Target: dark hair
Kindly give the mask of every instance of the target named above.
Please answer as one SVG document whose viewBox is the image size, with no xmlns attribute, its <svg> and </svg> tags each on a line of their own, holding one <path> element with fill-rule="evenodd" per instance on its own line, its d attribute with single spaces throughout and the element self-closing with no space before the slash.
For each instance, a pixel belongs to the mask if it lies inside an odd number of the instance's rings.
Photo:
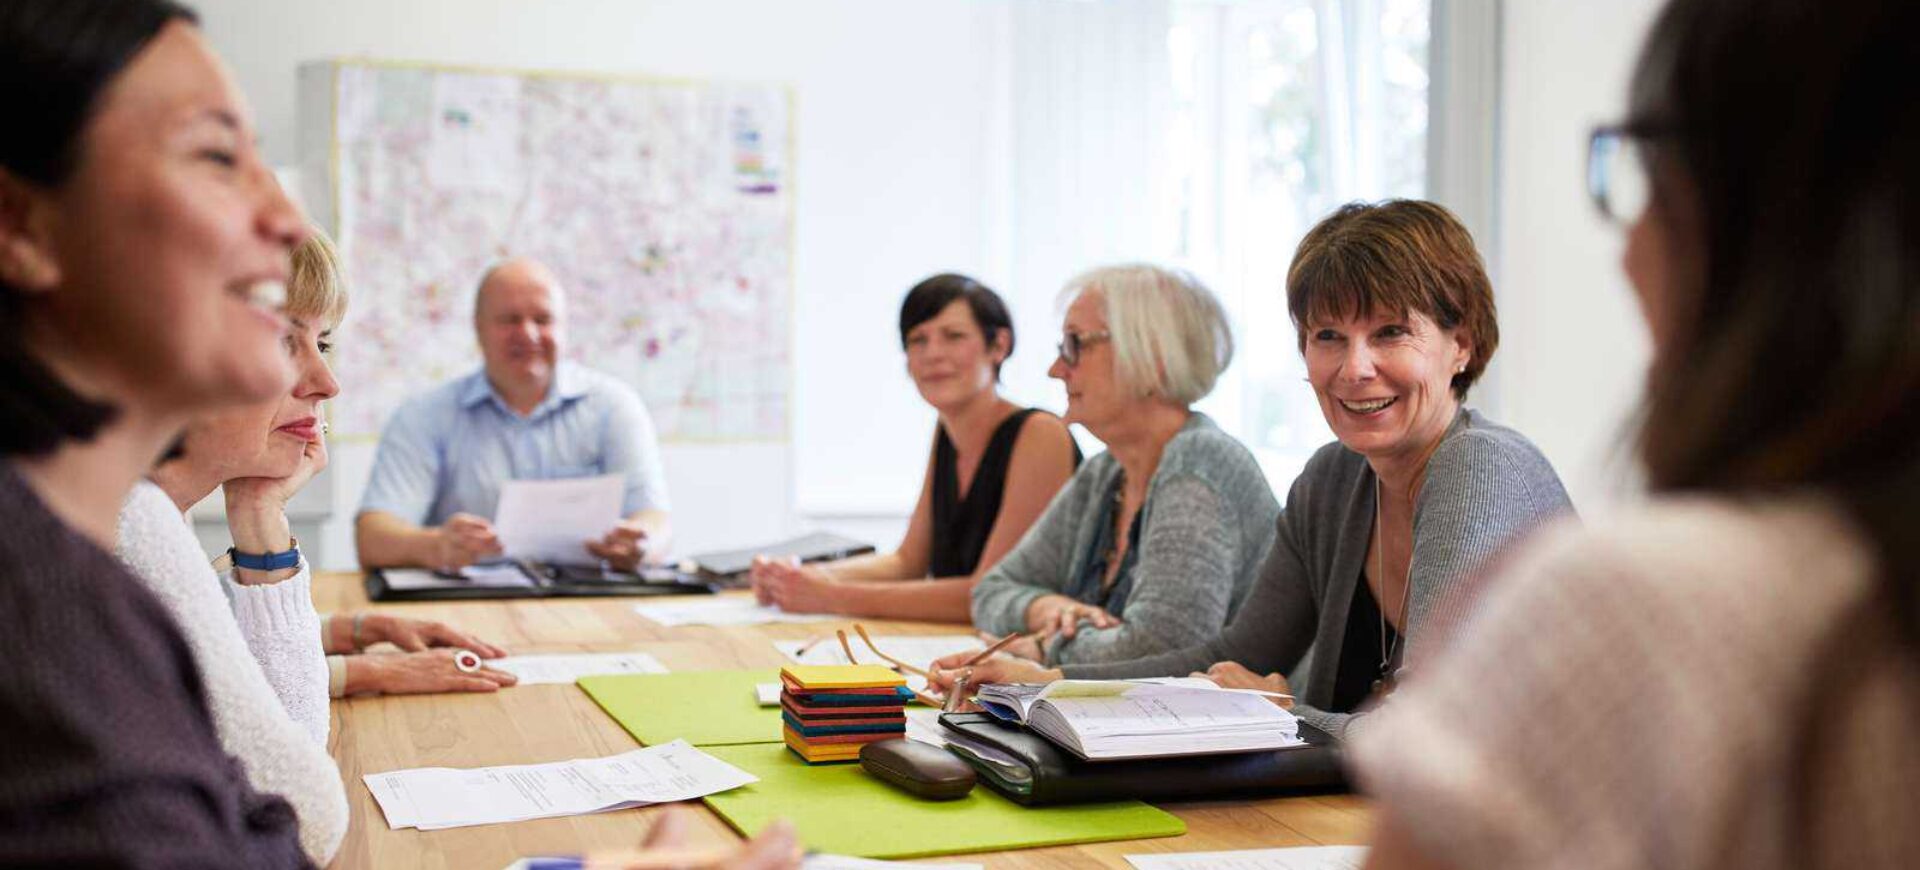
<svg viewBox="0 0 1920 870">
<path fill-rule="evenodd" d="M 1007 358 L 1012 355 L 1015 339 L 1012 320 L 1004 301 L 993 290 L 969 277 L 952 273 L 941 273 L 923 280 L 909 291 L 902 304 L 899 317 L 900 338 L 904 350 L 910 332 L 919 325 L 935 317 L 955 300 L 964 299 L 988 346 L 992 346 L 997 331 L 1004 331 L 1007 338 Z M 1000 364 L 995 364 L 995 377 L 999 374 Z"/>
<path fill-rule="evenodd" d="M 64 183 L 74 171 L 81 151 L 82 134 L 108 86 L 156 34 L 170 21 L 198 22 L 192 10 L 165 0 L 6 0 L 0 3 L 0 116 L 8 119 L 8 131 L 0 137 L 0 169 L 21 181 L 50 189 Z M 0 418 L 8 421 L 0 430 L 0 456 L 46 454 L 67 440 L 89 440 L 116 414 L 112 406 L 78 395 L 25 349 L 21 325 L 28 299 L 25 292 L 0 280 Z"/>
<path fill-rule="evenodd" d="M 1920 70 L 1912 61 L 1913 34 L 1920 31 L 1920 5 L 1908 0 L 1675 0 L 1663 10 L 1640 57 L 1632 85 L 1630 123 L 1646 130 L 1655 209 L 1686 200 L 1695 216 L 1682 231 L 1696 240 L 1699 269 L 1665 306 L 1668 332 L 1649 381 L 1637 447 L 1654 490 L 1760 493 L 1815 489 L 1837 496 L 1877 548 L 1886 591 L 1913 641 L 1920 642 L 1920 537 L 1911 526 L 1920 513 L 1920 159 Z"/>
<path fill-rule="evenodd" d="M 1466 368 L 1451 378 L 1452 392 L 1461 399 L 1482 374 L 1498 346 L 1499 334 L 1491 285 L 1470 233 L 1450 211 L 1435 203 L 1417 200 L 1389 200 L 1374 204 L 1356 202 L 1343 205 L 1312 228 L 1300 242 L 1286 276 L 1287 307 L 1296 328 L 1300 349 L 1304 349 L 1310 321 L 1345 319 L 1388 310 L 1403 318 L 1410 310 L 1430 318 L 1443 329 L 1464 329 L 1473 346 Z"/>
</svg>

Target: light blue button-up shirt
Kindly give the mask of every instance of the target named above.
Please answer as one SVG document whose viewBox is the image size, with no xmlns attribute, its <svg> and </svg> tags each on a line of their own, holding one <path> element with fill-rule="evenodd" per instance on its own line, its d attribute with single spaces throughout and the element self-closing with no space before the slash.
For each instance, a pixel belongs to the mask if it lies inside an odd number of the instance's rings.
<svg viewBox="0 0 1920 870">
<path fill-rule="evenodd" d="M 668 499 L 654 424 L 638 396 L 627 384 L 583 366 L 562 362 L 546 398 L 525 418 L 514 412 L 495 391 L 482 370 L 440 386 L 407 401 L 395 412 L 383 432 L 360 512 L 385 511 L 422 526 L 436 526 L 462 511 L 492 520 L 504 481 L 570 478 L 615 473 L 625 474 L 624 517 L 646 509 L 667 510 Z"/>
</svg>

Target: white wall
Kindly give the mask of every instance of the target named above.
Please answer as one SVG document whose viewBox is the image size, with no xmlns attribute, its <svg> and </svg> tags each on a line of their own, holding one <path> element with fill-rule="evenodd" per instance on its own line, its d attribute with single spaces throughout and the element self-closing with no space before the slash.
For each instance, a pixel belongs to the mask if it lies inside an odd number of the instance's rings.
<svg viewBox="0 0 1920 870">
<path fill-rule="evenodd" d="M 1498 353 L 1500 404 L 1505 421 L 1533 439 L 1553 462 L 1583 513 L 1604 512 L 1631 492 L 1622 484 L 1630 465 L 1622 448 L 1624 428 L 1639 392 L 1648 358 L 1647 338 L 1618 262 L 1623 234 L 1599 220 L 1587 197 L 1584 178 L 1587 135 L 1594 125 L 1618 119 L 1624 112 L 1627 79 L 1644 32 L 1659 4 L 1654 0 L 1610 0 L 1604 4 L 1508 0 L 1504 10 L 1498 252 L 1495 268 L 1502 338 Z"/>
<path fill-rule="evenodd" d="M 915 495 L 934 421 L 904 376 L 894 323 L 899 299 L 913 282 L 939 269 L 970 272 L 992 284 L 1006 276 L 1005 201 L 1005 5 L 936 0 L 908 3 L 874 0 L 333 0 L 195 0 L 215 49 L 232 65 L 257 114 L 269 160 L 284 166 L 296 161 L 295 69 L 302 61 L 350 56 L 517 68 L 566 69 L 789 83 L 797 90 L 795 392 L 792 443 L 717 447 L 668 445 L 665 456 L 682 551 L 745 544 L 819 524 L 892 542 Z M 371 444 L 338 444 L 332 469 L 334 518 L 322 531 L 323 560 L 331 568 L 351 565 L 350 517 L 370 468 Z M 339 352 L 353 353 L 350 317 Z"/>
</svg>

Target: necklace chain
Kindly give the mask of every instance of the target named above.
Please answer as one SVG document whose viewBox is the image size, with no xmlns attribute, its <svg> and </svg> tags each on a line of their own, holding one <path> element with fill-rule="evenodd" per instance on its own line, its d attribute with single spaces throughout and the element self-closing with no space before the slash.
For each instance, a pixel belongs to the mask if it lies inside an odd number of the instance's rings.
<svg viewBox="0 0 1920 870">
<path fill-rule="evenodd" d="M 1379 616 L 1381 656 L 1379 669 L 1380 678 L 1375 685 L 1376 693 L 1390 682 L 1390 667 L 1400 642 L 1400 634 L 1396 631 L 1390 644 L 1387 635 L 1388 625 L 1384 615 L 1384 606 L 1376 608 Z M 1387 578 L 1384 572 L 1384 559 L 1386 546 L 1384 520 L 1384 505 L 1380 480 L 1376 474 L 1375 483 L 1376 513 L 1375 539 L 1378 550 L 1375 559 L 1375 574 L 1383 592 L 1387 586 Z M 1410 556 L 1406 578 L 1403 583 L 1402 597 L 1399 609 L 1404 627 L 1411 586 L 1411 560 Z"/>
</svg>

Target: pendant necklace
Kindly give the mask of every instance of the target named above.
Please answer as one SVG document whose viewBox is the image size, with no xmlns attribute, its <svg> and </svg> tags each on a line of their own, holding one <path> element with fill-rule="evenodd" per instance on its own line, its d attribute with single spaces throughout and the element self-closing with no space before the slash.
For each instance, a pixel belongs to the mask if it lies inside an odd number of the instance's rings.
<svg viewBox="0 0 1920 870">
<path fill-rule="evenodd" d="M 1396 631 L 1390 644 L 1387 636 L 1388 624 L 1384 615 L 1384 607 L 1377 607 L 1381 653 L 1378 677 L 1371 686 L 1371 696 L 1380 697 L 1392 691 L 1396 682 L 1391 671 L 1392 662 L 1400 643 L 1400 633 Z M 1375 538 L 1379 550 L 1375 558 L 1375 574 L 1384 592 L 1387 579 L 1384 570 L 1385 543 L 1384 534 L 1384 512 L 1380 480 L 1376 474 L 1375 484 L 1376 512 Z M 1411 586 L 1411 555 L 1403 588 L 1400 610 L 1404 627 Z"/>
</svg>

